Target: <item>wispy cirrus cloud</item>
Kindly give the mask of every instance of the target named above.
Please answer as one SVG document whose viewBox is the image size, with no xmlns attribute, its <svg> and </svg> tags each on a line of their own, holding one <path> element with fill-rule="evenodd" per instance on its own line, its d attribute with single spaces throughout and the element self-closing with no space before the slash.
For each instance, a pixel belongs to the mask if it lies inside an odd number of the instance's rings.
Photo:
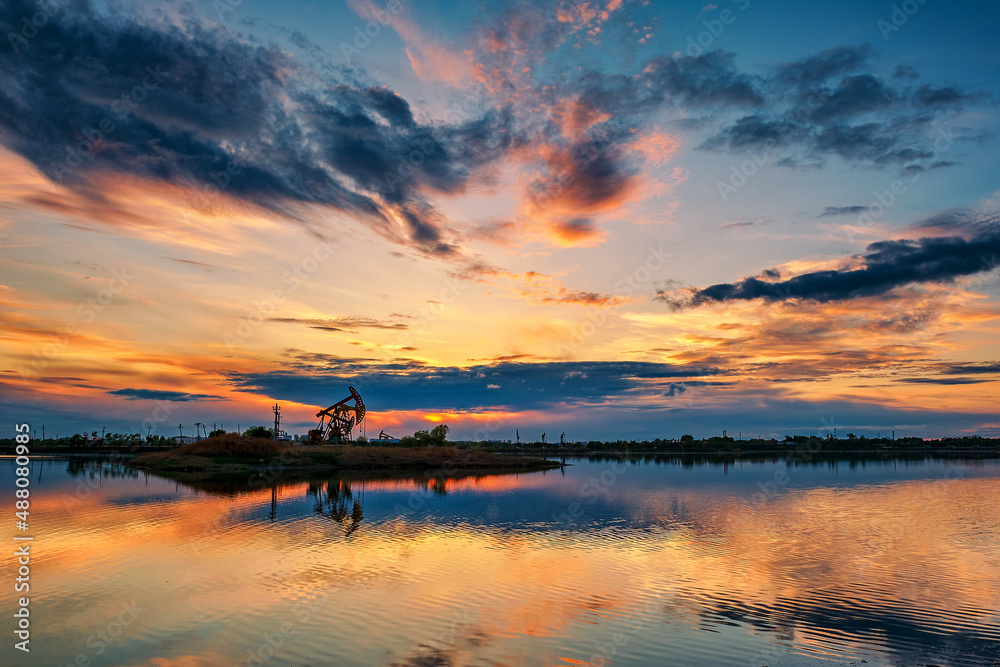
<svg viewBox="0 0 1000 667">
<path fill-rule="evenodd" d="M 338 332 L 355 332 L 361 329 L 381 329 L 398 330 L 407 329 L 408 325 L 404 323 L 379 320 L 374 318 L 353 316 L 355 317 L 325 318 L 308 318 L 272 317 L 267 321 L 303 325 L 314 329 Z"/>
</svg>

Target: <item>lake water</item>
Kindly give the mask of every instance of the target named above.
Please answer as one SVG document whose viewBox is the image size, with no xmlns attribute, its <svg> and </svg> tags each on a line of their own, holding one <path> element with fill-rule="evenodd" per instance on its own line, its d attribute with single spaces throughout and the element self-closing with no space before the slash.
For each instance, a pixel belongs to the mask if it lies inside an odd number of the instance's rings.
<svg viewBox="0 0 1000 667">
<path fill-rule="evenodd" d="M 434 482 L 401 479 L 346 482 L 335 477 L 269 485 L 260 477 L 188 485 L 132 471 L 114 462 L 34 460 L 31 487 L 31 549 L 31 654 L 13 650 L 14 593 L 4 594 L 2 665 L 657 665 L 1000 665 L 1000 461 L 927 459 L 795 464 L 780 460 L 709 463 L 570 459 L 565 470 Z M 13 514 L 14 462 L 4 461 L 0 496 Z M 3 576 L 9 587 L 17 564 L 8 557 Z"/>
</svg>

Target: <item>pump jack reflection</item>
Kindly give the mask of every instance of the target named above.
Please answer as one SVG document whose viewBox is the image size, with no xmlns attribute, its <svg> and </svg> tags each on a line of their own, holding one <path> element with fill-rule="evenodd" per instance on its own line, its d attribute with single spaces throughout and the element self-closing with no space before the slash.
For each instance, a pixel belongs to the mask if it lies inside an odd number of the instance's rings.
<svg viewBox="0 0 1000 667">
<path fill-rule="evenodd" d="M 363 518 L 363 510 L 364 488 L 363 483 L 356 497 L 349 483 L 342 480 L 329 480 L 322 483 L 309 483 L 308 493 L 315 499 L 314 510 L 317 514 L 332 519 L 344 527 L 345 535 L 351 535 L 360 525 Z"/>
</svg>

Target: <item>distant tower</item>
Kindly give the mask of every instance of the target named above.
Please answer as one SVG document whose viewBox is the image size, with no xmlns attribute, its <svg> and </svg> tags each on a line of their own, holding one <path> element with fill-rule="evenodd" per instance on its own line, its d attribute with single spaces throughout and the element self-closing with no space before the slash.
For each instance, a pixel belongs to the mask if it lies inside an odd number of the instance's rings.
<svg viewBox="0 0 1000 667">
<path fill-rule="evenodd" d="M 280 429 L 280 408 L 278 404 L 275 404 L 273 408 L 274 413 L 275 417 L 274 424 L 274 439 L 279 439 Z"/>
<path fill-rule="evenodd" d="M 516 440 L 517 444 L 520 444 L 521 440 L 520 442 L 519 430 L 517 429 L 516 429 Z"/>
<path fill-rule="evenodd" d="M 541 439 L 542 444 L 544 445 L 546 441 L 546 433 L 543 432 Z"/>
<path fill-rule="evenodd" d="M 561 445 L 565 445 L 565 432 L 563 432 L 560 437 L 560 443 Z"/>
</svg>

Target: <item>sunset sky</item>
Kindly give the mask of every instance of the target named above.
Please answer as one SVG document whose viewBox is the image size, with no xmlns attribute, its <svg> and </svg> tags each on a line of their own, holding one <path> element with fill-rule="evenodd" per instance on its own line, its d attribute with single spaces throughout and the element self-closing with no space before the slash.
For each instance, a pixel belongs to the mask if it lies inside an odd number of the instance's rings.
<svg viewBox="0 0 1000 667">
<path fill-rule="evenodd" d="M 1000 156 L 997 152 L 1000 6 L 992 2 L 768 2 L 764 0 L 548 2 L 275 2 L 232 0 L 158 3 L 0 0 L 0 412 L 9 425 L 26 421 L 49 437 L 101 430 L 193 435 L 195 421 L 234 428 L 269 423 L 277 401 L 290 433 L 305 433 L 317 411 L 359 389 L 368 407 L 367 435 L 402 435 L 447 422 L 453 439 L 525 439 L 572 440 L 729 435 L 780 437 L 786 434 L 1000 435 Z"/>
</svg>

